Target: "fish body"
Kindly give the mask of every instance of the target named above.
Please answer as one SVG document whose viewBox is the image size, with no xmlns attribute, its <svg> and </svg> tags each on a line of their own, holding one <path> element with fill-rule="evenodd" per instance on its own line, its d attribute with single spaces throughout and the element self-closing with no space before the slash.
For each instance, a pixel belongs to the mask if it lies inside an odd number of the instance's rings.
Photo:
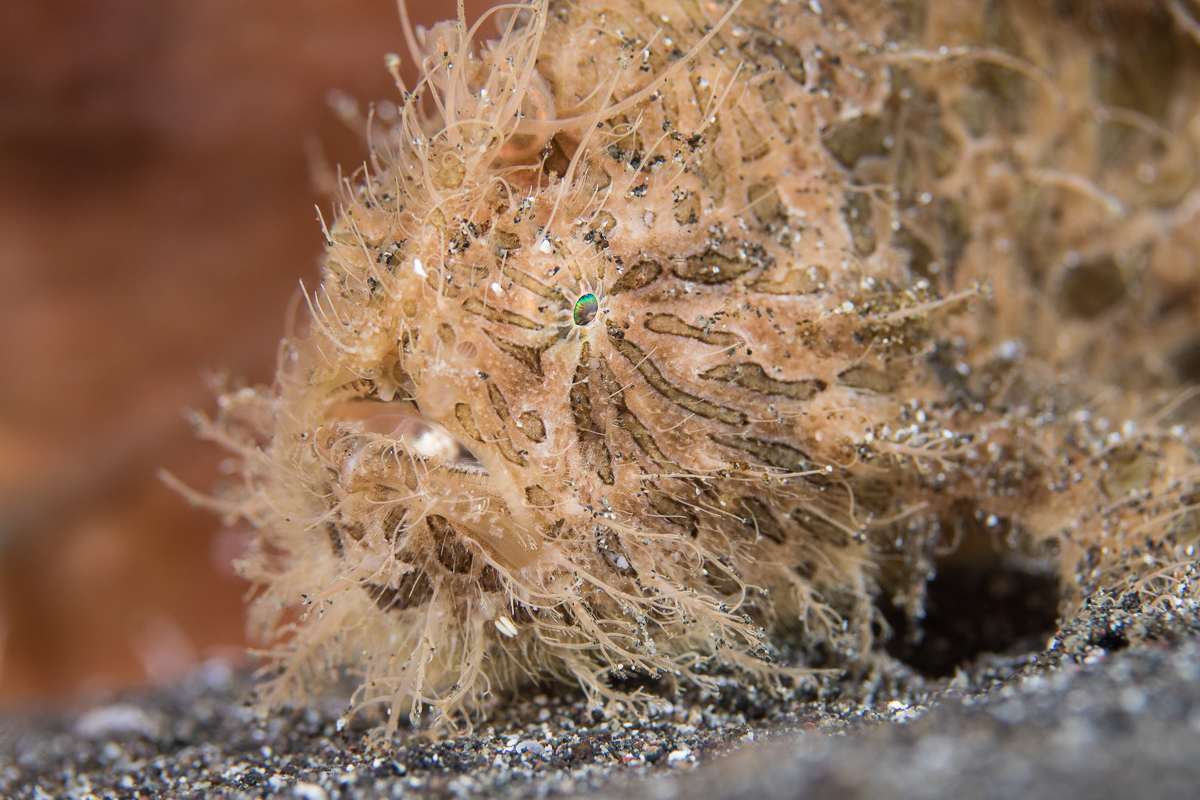
<svg viewBox="0 0 1200 800">
<path fill-rule="evenodd" d="M 703 683 L 716 663 L 768 680 L 880 657 L 882 597 L 918 622 L 936 555 L 973 536 L 996 544 L 981 559 L 1020 553 L 1057 571 L 1064 614 L 1097 588 L 1168 593 L 1176 576 L 1146 566 L 1191 569 L 1182 549 L 1200 532 L 1189 511 L 1197 475 L 1190 428 L 1170 403 L 1181 381 L 1163 354 L 1195 328 L 1197 271 L 1190 223 L 1196 183 L 1196 44 L 1147 4 L 1093 3 L 1097 25 L 1035 3 L 701 2 L 694 0 L 584 0 L 496 12 L 498 37 L 479 47 L 461 20 L 413 36 L 424 79 L 402 102 L 398 123 L 373 131 L 372 169 L 352 183 L 328 232 L 326 256 L 307 331 L 284 345 L 275 387 L 228 394 L 207 433 L 240 453 L 243 480 L 222 494 L 223 509 L 253 522 L 256 538 L 240 569 L 257 587 L 251 618 L 279 662 L 266 696 L 280 702 L 302 696 L 345 666 L 362 676 L 355 703 L 388 708 L 388 729 L 428 708 L 449 725 L 470 719 L 501 686 L 550 677 L 580 684 L 595 703 L 631 699 L 612 680 L 630 674 Z M 781 632 L 798 635 L 806 660 L 783 664 L 772 643 Z M 1165 36 L 1174 55 L 1140 56 Z M 1170 293 L 1193 298 L 1163 310 Z"/>
</svg>

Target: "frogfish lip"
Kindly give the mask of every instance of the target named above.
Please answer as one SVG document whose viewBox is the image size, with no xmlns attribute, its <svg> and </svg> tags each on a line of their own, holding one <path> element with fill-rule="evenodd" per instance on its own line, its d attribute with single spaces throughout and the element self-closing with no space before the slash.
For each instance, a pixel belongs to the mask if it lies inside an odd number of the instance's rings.
<svg viewBox="0 0 1200 800">
<path fill-rule="evenodd" d="M 511 569 L 519 569 L 533 562 L 541 553 L 541 537 L 515 519 L 486 466 L 469 448 L 436 423 L 424 417 L 415 403 L 399 400 L 387 402 L 358 399 L 339 402 L 328 409 L 328 417 L 351 423 L 365 432 L 378 434 L 401 443 L 414 460 L 423 463 L 420 503 L 427 513 L 436 513 L 452 520 L 501 565 Z"/>
</svg>

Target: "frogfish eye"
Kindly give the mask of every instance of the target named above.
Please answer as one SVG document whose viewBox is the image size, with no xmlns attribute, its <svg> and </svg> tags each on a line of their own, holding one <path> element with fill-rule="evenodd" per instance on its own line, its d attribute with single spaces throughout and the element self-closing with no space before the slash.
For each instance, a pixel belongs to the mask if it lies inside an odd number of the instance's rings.
<svg viewBox="0 0 1200 800">
<path fill-rule="evenodd" d="M 593 294 L 589 293 L 582 296 L 576 301 L 573 311 L 573 316 L 574 324 L 578 326 L 587 326 L 594 320 L 597 315 L 599 307 L 599 303 L 597 297 Z"/>
</svg>

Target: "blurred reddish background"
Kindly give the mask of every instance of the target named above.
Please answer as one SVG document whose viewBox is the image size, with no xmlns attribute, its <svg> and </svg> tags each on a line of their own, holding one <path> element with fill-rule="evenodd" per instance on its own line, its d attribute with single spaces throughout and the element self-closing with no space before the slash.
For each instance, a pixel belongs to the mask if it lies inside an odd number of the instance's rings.
<svg viewBox="0 0 1200 800">
<path fill-rule="evenodd" d="M 201 490 L 214 484 L 220 453 L 194 440 L 182 412 L 216 405 L 202 377 L 206 369 L 254 382 L 269 381 L 288 303 L 301 279 L 314 285 L 321 240 L 313 204 L 329 212 L 305 155 L 317 141 L 329 162 L 353 170 L 366 154 L 360 138 L 329 109 L 328 94 L 339 89 L 363 102 L 398 98 L 381 58 L 388 51 L 407 55 L 392 0 L 12 0 L 0 5 L 0 704 L 169 680 L 196 662 L 215 655 L 242 658 L 244 584 L 228 566 L 238 547 L 237 531 L 222 531 L 216 517 L 190 508 L 154 476 L 161 466 Z M 413 21 L 427 24 L 453 13 L 453 3 L 412 3 Z M 487 4 L 467 3 L 470 19 Z"/>
</svg>

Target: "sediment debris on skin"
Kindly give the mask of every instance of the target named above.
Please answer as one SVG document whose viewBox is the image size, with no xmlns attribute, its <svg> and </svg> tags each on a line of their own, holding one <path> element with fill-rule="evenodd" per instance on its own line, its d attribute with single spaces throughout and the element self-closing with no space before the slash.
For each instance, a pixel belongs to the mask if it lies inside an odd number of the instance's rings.
<svg viewBox="0 0 1200 800">
<path fill-rule="evenodd" d="M 550 678 L 580 684 L 595 704 L 646 699 L 612 682 L 630 674 L 700 684 L 714 662 L 769 681 L 806 681 L 820 668 L 873 659 L 885 670 L 883 598 L 919 628 L 926 582 L 969 527 L 992 538 L 983 559 L 1014 552 L 1058 569 L 1064 615 L 1099 587 L 1167 604 L 1190 589 L 1198 474 L 1181 358 L 1200 313 L 1191 218 L 1196 205 L 1197 45 L 1149 3 L 1096 3 L 1062 16 L 1037 3 L 810 3 L 585 0 L 492 12 L 500 37 L 476 48 L 463 20 L 415 34 L 424 78 L 403 100 L 399 124 L 374 130 L 371 173 L 349 184 L 333 224 L 307 333 L 286 344 L 274 388 L 230 393 L 203 432 L 242 456 L 242 480 L 223 491 L 219 507 L 254 524 L 254 545 L 240 570 L 258 586 L 251 618 L 279 666 L 264 692 L 272 703 L 303 698 L 343 667 L 362 675 L 355 706 L 385 705 L 388 731 L 428 710 L 440 726 L 469 725 L 499 687 Z M 772 636 L 797 632 L 810 656 L 794 664 L 772 658 Z"/>
</svg>

